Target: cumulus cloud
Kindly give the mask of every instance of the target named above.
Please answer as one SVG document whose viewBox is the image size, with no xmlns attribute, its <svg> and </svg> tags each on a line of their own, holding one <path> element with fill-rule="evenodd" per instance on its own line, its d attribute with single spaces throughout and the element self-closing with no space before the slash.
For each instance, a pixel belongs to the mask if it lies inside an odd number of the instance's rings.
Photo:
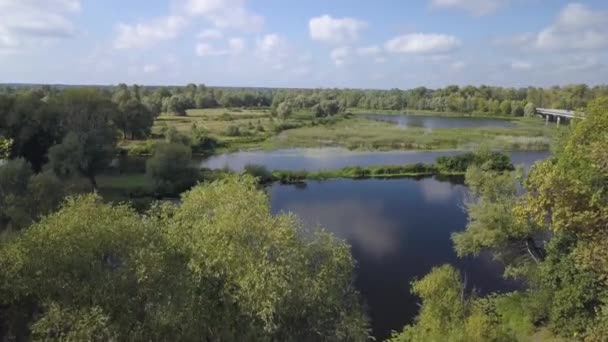
<svg viewBox="0 0 608 342">
<path fill-rule="evenodd" d="M 196 49 L 195 50 L 197 55 L 202 57 L 213 56 L 238 55 L 244 52 L 246 48 L 246 43 L 242 38 L 234 37 L 229 39 L 224 47 L 218 47 L 206 42 L 202 42 L 196 45 Z"/>
<path fill-rule="evenodd" d="M 80 0 L 0 0 L 0 52 L 4 49 L 12 49 L 16 50 L 22 48 L 26 45 L 34 45 L 49 39 L 66 38 L 74 35 L 76 30 L 71 20 L 71 16 L 77 13 L 81 10 Z"/>
<path fill-rule="evenodd" d="M 449 52 L 457 48 L 461 45 L 461 41 L 457 38 L 453 36 L 442 34 L 413 33 L 395 37 L 384 44 L 387 51 L 395 53 L 410 54 L 433 54 Z"/>
<path fill-rule="evenodd" d="M 200 16 L 208 20 L 216 27 L 222 29 L 235 29 L 250 32 L 260 31 L 264 24 L 264 17 L 251 12 L 246 6 L 246 0 L 181 0 L 178 6 L 178 10 L 183 12 L 186 15 L 195 17 Z"/>
<path fill-rule="evenodd" d="M 334 48 L 330 53 L 330 57 L 336 66 L 342 66 L 344 65 L 351 54 L 351 49 L 348 47 L 337 47 L 339 48 Z"/>
<path fill-rule="evenodd" d="M 375 56 L 379 55 L 382 51 L 382 50 L 379 46 L 375 45 L 370 45 L 372 46 L 361 47 L 357 49 L 357 51 L 358 55 L 363 56 Z"/>
<path fill-rule="evenodd" d="M 343 18 L 334 18 L 328 15 L 323 15 L 323 16 L 311 18 L 309 22 L 309 30 L 310 36 L 313 40 L 337 45 L 351 43 L 357 41 L 359 38 L 360 32 L 368 27 L 368 23 L 357 19 L 345 17 Z"/>
<path fill-rule="evenodd" d="M 215 29 L 205 29 L 199 33 L 197 37 L 200 39 L 219 39 L 223 37 L 223 33 L 219 30 Z"/>
<path fill-rule="evenodd" d="M 186 19 L 179 16 L 170 16 L 153 20 L 147 23 L 141 23 L 134 25 L 119 24 L 116 28 L 117 36 L 114 42 L 114 47 L 118 49 L 143 48 L 148 47 L 160 42 L 170 40 L 176 38 L 187 25 Z"/>
<path fill-rule="evenodd" d="M 250 32 L 260 31 L 264 23 L 264 18 L 249 11 L 246 7 L 246 0 L 174 0 L 170 14 L 164 17 L 144 23 L 130 24 L 117 24 L 117 36 L 113 45 L 118 49 L 141 48 L 148 47 L 163 41 L 171 40 L 177 38 L 194 19 L 202 17 L 208 20 L 215 28 L 202 31 L 199 35 L 199 39 L 220 39 L 223 35 L 222 30 L 234 30 Z"/>
<path fill-rule="evenodd" d="M 554 23 L 542 31 L 538 34 L 534 43 L 536 48 L 543 50 L 590 50 L 608 47 L 608 13 L 607 11 L 595 11 L 580 3 L 570 3 L 560 13 Z"/>
<path fill-rule="evenodd" d="M 431 0 L 431 7 L 439 9 L 458 9 L 466 11 L 470 13 L 475 16 L 482 16 L 491 14 L 496 12 L 500 9 L 509 4 L 509 0 Z"/>
</svg>

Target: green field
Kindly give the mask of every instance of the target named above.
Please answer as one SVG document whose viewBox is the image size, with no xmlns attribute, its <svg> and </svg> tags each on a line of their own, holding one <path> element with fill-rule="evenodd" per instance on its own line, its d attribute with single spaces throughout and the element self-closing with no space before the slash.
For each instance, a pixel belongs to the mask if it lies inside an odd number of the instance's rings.
<svg viewBox="0 0 608 342">
<path fill-rule="evenodd" d="M 507 118 L 516 125 L 512 127 L 442 128 L 430 131 L 423 128 L 404 128 L 388 123 L 375 121 L 355 116 L 340 116 L 330 119 L 316 119 L 307 112 L 295 113 L 286 120 L 274 117 L 269 109 L 220 109 L 211 109 L 189 110 L 187 116 L 162 115 L 156 120 L 152 131 L 154 138 L 147 141 L 125 141 L 120 145 L 130 150 L 149 150 L 154 141 L 162 140 L 165 133 L 171 126 L 184 135 L 190 135 L 194 128 L 202 130 L 218 141 L 220 145 L 214 152 L 219 153 L 237 150 L 337 146 L 352 149 L 377 150 L 388 150 L 421 149 L 425 150 L 442 149 L 471 149 L 481 145 L 500 150 L 544 150 L 549 149 L 553 134 L 556 130 L 554 125 L 545 126 L 543 122 L 535 118 Z M 238 134 L 229 133 L 237 127 Z"/>
</svg>

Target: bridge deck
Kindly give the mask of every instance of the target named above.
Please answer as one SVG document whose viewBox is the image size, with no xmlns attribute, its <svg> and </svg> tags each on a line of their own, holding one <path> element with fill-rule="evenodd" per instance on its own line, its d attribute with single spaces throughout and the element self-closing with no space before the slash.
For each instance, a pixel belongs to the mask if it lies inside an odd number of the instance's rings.
<svg viewBox="0 0 608 342">
<path fill-rule="evenodd" d="M 541 114 L 547 115 L 551 115 L 560 117 L 571 118 L 569 119 L 576 118 L 582 118 L 581 116 L 577 116 L 574 111 L 565 110 L 557 109 L 537 108 L 536 111 Z"/>
</svg>

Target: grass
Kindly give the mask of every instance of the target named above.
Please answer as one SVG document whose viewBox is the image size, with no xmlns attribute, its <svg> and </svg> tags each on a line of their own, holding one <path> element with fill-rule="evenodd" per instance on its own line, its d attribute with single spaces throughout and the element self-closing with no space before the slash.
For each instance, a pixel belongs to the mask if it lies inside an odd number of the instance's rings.
<svg viewBox="0 0 608 342">
<path fill-rule="evenodd" d="M 155 141 L 162 140 L 164 132 L 171 126 L 181 133 L 189 136 L 194 128 L 201 129 L 219 142 L 219 146 L 213 153 L 221 153 L 239 150 L 269 150 L 282 148 L 335 146 L 362 150 L 403 150 L 472 149 L 480 145 L 485 145 L 493 149 L 514 151 L 519 150 L 548 150 L 555 130 L 555 125 L 545 126 L 543 121 L 533 118 L 514 118 L 500 117 L 514 122 L 514 127 L 442 128 L 431 130 L 413 127 L 405 128 L 388 123 L 376 121 L 354 116 L 332 120 L 315 119 L 309 112 L 294 113 L 287 121 L 272 116 L 270 109 L 233 109 L 217 108 L 192 110 L 188 111 L 188 116 L 182 117 L 162 114 L 156 121 L 152 130 L 153 138 L 147 141 L 126 141 L 121 143 L 121 147 L 133 152 L 146 154 Z M 238 134 L 234 134 L 234 127 L 238 127 Z M 447 115 L 463 115 L 459 114 L 440 113 Z"/>
<path fill-rule="evenodd" d="M 554 130 L 553 126 L 545 126 L 541 121 L 533 119 L 514 119 L 515 127 L 449 128 L 436 129 L 429 131 L 423 128 L 402 128 L 392 124 L 359 118 L 353 118 L 328 126 L 306 127 L 283 132 L 278 136 L 265 142 L 265 148 L 339 146 L 351 149 L 378 150 L 391 150 L 414 149 L 430 150 L 437 149 L 472 149 L 479 145 L 485 145 L 493 149 L 504 150 L 545 150 L 549 148 Z"/>
</svg>

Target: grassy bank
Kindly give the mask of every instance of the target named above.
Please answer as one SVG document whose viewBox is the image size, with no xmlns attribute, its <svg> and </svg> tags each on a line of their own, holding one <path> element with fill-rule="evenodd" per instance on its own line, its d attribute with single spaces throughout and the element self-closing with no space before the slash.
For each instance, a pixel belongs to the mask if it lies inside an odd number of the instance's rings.
<svg viewBox="0 0 608 342">
<path fill-rule="evenodd" d="M 436 162 L 431 164 L 420 163 L 400 165 L 381 165 L 364 167 L 353 166 L 332 170 L 322 170 L 309 172 L 305 170 L 275 170 L 271 172 L 261 165 L 247 165 L 244 172 L 257 177 L 263 183 L 279 182 L 284 184 L 299 183 L 309 180 L 324 180 L 340 178 L 351 179 L 382 178 L 396 178 L 430 176 L 440 175 L 445 176 L 464 175 L 469 167 L 474 165 L 482 167 L 487 170 L 503 171 L 515 169 L 509 156 L 503 153 L 485 151 L 475 153 L 471 152 L 453 156 L 444 156 L 437 158 Z"/>
<path fill-rule="evenodd" d="M 514 151 L 521 150 L 548 150 L 555 130 L 554 126 L 545 126 L 541 121 L 534 119 L 514 119 L 515 127 L 444 128 L 429 130 L 422 128 L 403 128 L 393 124 L 355 117 L 331 125 L 307 127 L 284 131 L 280 135 L 266 141 L 262 145 L 266 149 L 300 147 L 339 146 L 351 149 L 376 150 L 393 150 L 416 149 L 428 150 L 449 149 L 472 149 L 480 145 L 488 146 L 493 149 Z"/>
<path fill-rule="evenodd" d="M 554 125 L 545 126 L 543 122 L 535 118 L 515 118 L 499 117 L 514 123 L 513 127 L 439 128 L 431 130 L 419 127 L 400 127 L 390 123 L 371 120 L 351 115 L 342 115 L 330 118 L 315 118 L 311 113 L 305 112 L 294 113 L 287 119 L 280 119 L 273 116 L 270 109 L 203 109 L 188 111 L 188 116 L 161 115 L 155 122 L 150 139 L 143 141 L 123 141 L 120 146 L 132 154 L 150 154 L 155 142 L 162 140 L 169 129 L 173 129 L 186 136 L 192 136 L 195 131 L 201 132 L 214 141 L 214 148 L 201 153 L 221 153 L 239 150 L 266 150 L 302 147 L 343 147 L 355 150 L 408 150 L 473 149 L 478 146 L 483 145 L 498 150 L 544 150 L 549 149 L 553 133 L 557 130 Z M 463 116 L 459 114 L 441 113 L 452 116 Z"/>
</svg>

